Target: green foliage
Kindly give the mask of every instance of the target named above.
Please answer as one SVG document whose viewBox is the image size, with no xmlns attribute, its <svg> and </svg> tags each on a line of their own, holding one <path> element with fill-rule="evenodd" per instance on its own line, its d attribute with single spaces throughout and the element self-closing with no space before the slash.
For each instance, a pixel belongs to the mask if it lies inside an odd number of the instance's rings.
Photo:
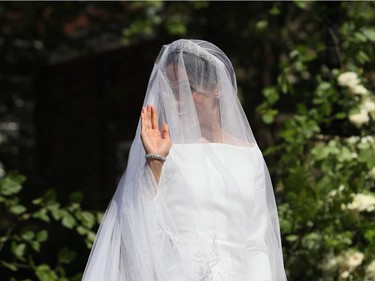
<svg viewBox="0 0 375 281">
<path fill-rule="evenodd" d="M 75 260 L 77 253 L 64 246 L 57 254 L 56 258 L 57 262 L 53 263 L 49 260 L 42 262 L 40 256 L 42 250 L 43 244 L 47 243 L 49 237 L 54 237 L 59 230 L 55 228 L 52 229 L 48 227 L 50 223 L 55 222 L 66 228 L 75 231 L 89 249 L 92 246 L 95 236 L 94 230 L 97 226 L 101 218 L 102 214 L 82 210 L 80 203 L 82 197 L 80 193 L 73 193 L 71 196 L 71 203 L 66 206 L 61 206 L 56 199 L 56 192 L 52 189 L 47 191 L 43 196 L 21 205 L 19 196 L 26 178 L 22 175 L 16 172 L 10 172 L 0 179 L 0 207 L 3 211 L 0 216 L 0 220 L 2 224 L 0 235 L 0 270 L 8 269 L 9 280 L 19 280 L 17 276 L 25 276 L 25 270 L 30 278 L 36 278 L 41 281 L 55 281 L 79 280 L 79 274 L 74 277 L 69 277 L 67 272 L 65 266 L 70 264 Z"/>
<path fill-rule="evenodd" d="M 263 90 L 264 102 L 257 107 L 265 123 L 271 124 L 282 119 L 279 144 L 269 149 L 269 153 L 274 153 L 279 160 L 276 168 L 278 181 L 274 183 L 282 193 L 283 201 L 279 206 L 280 222 L 287 270 L 290 280 L 375 280 L 375 223 L 373 219 L 375 208 L 375 90 L 370 82 L 374 68 L 375 55 L 373 46 L 375 31 L 369 24 L 375 20 L 374 14 L 370 15 L 365 11 L 373 4 L 345 2 L 342 6 L 342 15 L 345 19 L 340 28 L 340 43 L 336 47 L 341 59 L 341 69 L 329 70 L 326 66 L 318 67 L 319 53 L 323 52 L 323 38 L 309 38 L 302 46 L 291 41 L 282 60 L 277 84 L 268 86 Z M 352 13 L 352 9 L 364 12 L 368 26 L 364 26 L 362 17 Z M 289 102 L 288 112 L 283 111 L 281 105 Z M 301 8 L 306 8 L 304 2 L 295 2 Z M 315 13 L 319 10 L 317 4 L 306 4 L 315 6 Z"/>
<path fill-rule="evenodd" d="M 129 26 L 125 27 L 122 32 L 122 42 L 127 46 L 139 42 L 140 39 L 153 38 L 157 35 L 160 29 L 164 29 L 167 34 L 174 36 L 183 36 L 187 34 L 187 27 L 189 19 L 192 13 L 207 7 L 207 3 L 205 1 L 195 2 L 181 2 L 167 3 L 160 1 L 151 1 L 149 2 L 135 2 L 129 3 L 130 7 L 130 10 L 137 10 L 135 20 L 130 23 Z"/>
</svg>

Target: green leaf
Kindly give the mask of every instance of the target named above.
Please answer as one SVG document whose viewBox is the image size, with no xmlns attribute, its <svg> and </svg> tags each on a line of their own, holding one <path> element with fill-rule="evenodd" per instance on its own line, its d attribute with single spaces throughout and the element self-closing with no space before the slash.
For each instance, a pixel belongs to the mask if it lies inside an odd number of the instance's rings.
<svg viewBox="0 0 375 281">
<path fill-rule="evenodd" d="M 52 189 L 50 189 L 46 191 L 43 196 L 43 200 L 46 202 L 54 202 L 56 199 L 56 191 Z"/>
<path fill-rule="evenodd" d="M 67 227 L 67 228 L 71 229 L 75 226 L 76 222 L 76 221 L 73 216 L 66 212 L 63 217 L 62 222 L 63 226 Z"/>
<path fill-rule="evenodd" d="M 32 248 L 33 249 L 37 252 L 39 252 L 41 247 L 40 243 L 37 241 L 31 241 L 30 244 Z"/>
<path fill-rule="evenodd" d="M 26 246 L 27 245 L 23 243 L 17 244 L 17 243 L 13 241 L 11 245 L 11 250 L 14 256 L 19 259 L 21 260 L 25 260 L 24 253 L 25 255 Z"/>
<path fill-rule="evenodd" d="M 5 261 L 2 260 L 1 263 L 2 266 L 6 268 L 10 269 L 10 270 L 15 272 L 19 270 L 18 269 L 17 266 L 11 263 L 9 263 Z"/>
<path fill-rule="evenodd" d="M 89 231 L 85 228 L 81 226 L 78 226 L 76 230 L 77 230 L 77 232 L 81 235 L 86 235 L 88 232 Z"/>
<path fill-rule="evenodd" d="M 43 221 L 47 222 L 51 221 L 50 220 L 47 214 L 47 210 L 44 208 L 43 208 L 39 210 L 32 215 L 34 216 L 32 217 L 37 218 Z"/>
<path fill-rule="evenodd" d="M 269 109 L 267 110 L 266 110 L 262 117 L 262 119 L 266 124 L 270 124 L 273 123 L 275 115 L 276 116 L 278 112 L 277 110 L 273 110 Z"/>
<path fill-rule="evenodd" d="M 14 172 L 9 172 L 0 182 L 0 194 L 9 196 L 18 193 L 22 188 L 22 184 L 26 179 L 26 177 Z"/>
<path fill-rule="evenodd" d="M 342 147 L 342 148 L 340 152 L 337 156 L 338 161 L 340 162 L 351 161 L 352 157 L 351 155 L 351 151 L 346 147 Z"/>
<path fill-rule="evenodd" d="M 304 63 L 300 60 L 299 60 L 297 61 L 296 61 L 294 65 L 296 69 L 298 72 L 302 72 L 306 68 Z"/>
<path fill-rule="evenodd" d="M 165 27 L 171 35 L 181 35 L 185 34 L 187 30 L 186 27 L 186 22 L 185 24 L 186 18 L 183 16 L 179 15 L 175 15 L 167 18 L 165 22 Z"/>
<path fill-rule="evenodd" d="M 43 198 L 37 198 L 33 200 L 32 199 L 32 203 L 35 205 L 38 205 L 42 203 L 43 202 Z"/>
<path fill-rule="evenodd" d="M 280 14 L 281 10 L 280 9 L 280 3 L 273 3 L 275 4 L 271 7 L 273 8 L 269 10 L 269 13 L 272 15 L 276 15 Z"/>
<path fill-rule="evenodd" d="M 363 35 L 369 40 L 373 42 L 375 42 L 375 29 L 373 28 L 363 28 L 362 31 Z"/>
<path fill-rule="evenodd" d="M 51 213 L 53 218 L 56 220 L 58 220 L 63 216 L 63 212 L 60 208 L 60 204 L 56 202 L 53 202 L 47 205 L 47 209 L 50 210 Z"/>
<path fill-rule="evenodd" d="M 308 7 L 309 3 L 305 2 L 307 1 L 297 0 L 292 1 L 294 2 L 296 6 L 297 6 L 301 9 L 306 9 Z"/>
<path fill-rule="evenodd" d="M 96 215 L 97 222 L 100 223 L 101 223 L 102 219 L 103 219 L 104 213 L 102 212 L 98 212 Z"/>
<path fill-rule="evenodd" d="M 262 119 L 264 123 L 269 124 L 273 123 L 274 119 L 273 116 L 269 115 L 270 114 L 266 114 L 262 116 Z"/>
<path fill-rule="evenodd" d="M 39 242 L 43 242 L 47 240 L 48 238 L 48 234 L 47 230 L 41 230 L 37 232 L 36 236 L 36 240 Z"/>
<path fill-rule="evenodd" d="M 321 240 L 321 234 L 312 232 L 312 233 L 307 234 L 304 238 L 303 236 L 302 245 L 303 245 L 309 249 L 315 249 L 319 247 L 319 243 Z"/>
<path fill-rule="evenodd" d="M 35 273 L 39 280 L 42 281 L 57 281 L 58 279 L 58 277 L 56 273 L 46 264 L 42 264 L 37 267 Z"/>
<path fill-rule="evenodd" d="M 83 197 L 83 196 L 82 192 L 80 192 L 76 191 L 78 192 L 73 192 L 70 196 L 70 202 L 73 203 L 80 203 L 82 201 Z"/>
<path fill-rule="evenodd" d="M 359 62 L 364 63 L 371 61 L 371 58 L 364 52 L 360 50 L 357 54 L 356 56 L 359 61 Z"/>
<path fill-rule="evenodd" d="M 267 100 L 271 106 L 272 105 L 279 99 L 279 96 L 275 88 L 273 87 L 268 87 L 263 90 L 263 94 L 267 99 Z"/>
<path fill-rule="evenodd" d="M 18 215 L 24 213 L 26 211 L 26 207 L 22 205 L 14 205 L 16 206 L 12 206 L 10 209 L 10 212 L 16 215 Z"/>
<path fill-rule="evenodd" d="M 367 41 L 367 37 L 363 34 L 361 32 L 358 32 L 354 33 L 354 36 L 357 40 L 361 42 L 365 42 Z"/>
<path fill-rule="evenodd" d="M 311 151 L 311 153 L 315 158 L 318 161 L 322 160 L 327 158 L 329 154 L 329 149 L 327 149 L 325 145 L 319 144 L 318 143 Z"/>
<path fill-rule="evenodd" d="M 367 167 L 370 169 L 375 166 L 375 149 L 371 146 L 370 145 L 368 149 L 361 149 L 359 153 L 358 160 L 361 162 L 366 163 Z"/>
<path fill-rule="evenodd" d="M 258 21 L 256 24 L 256 28 L 259 30 L 262 30 L 267 28 L 268 26 L 268 22 L 264 20 L 260 20 L 262 21 Z"/>
<path fill-rule="evenodd" d="M 371 243 L 371 242 L 375 241 L 375 230 L 371 229 L 367 230 L 364 235 L 364 236 L 366 239 L 367 240 Z"/>
<path fill-rule="evenodd" d="M 326 94 L 329 89 L 331 89 L 331 84 L 327 82 L 321 82 L 317 88 L 316 92 L 319 97 L 326 97 Z"/>
<path fill-rule="evenodd" d="M 35 237 L 35 233 L 32 231 L 31 231 L 27 230 L 29 231 L 24 231 L 21 235 L 22 238 L 28 241 L 32 240 Z"/>
<path fill-rule="evenodd" d="M 58 259 L 59 263 L 63 263 L 67 264 L 72 262 L 76 257 L 77 253 L 73 251 L 72 251 L 65 247 L 66 248 L 61 249 L 58 254 Z"/>
<path fill-rule="evenodd" d="M 85 241 L 87 248 L 91 249 L 89 248 L 91 248 L 93 243 L 94 243 L 96 235 L 95 232 L 91 231 L 89 231 L 86 237 Z"/>
<path fill-rule="evenodd" d="M 92 243 L 93 242 L 94 242 L 96 236 L 95 232 L 90 231 L 87 236 L 88 241 Z"/>
<path fill-rule="evenodd" d="M 299 237 L 297 236 L 299 235 L 288 235 L 286 238 L 287 241 L 292 242 L 297 241 Z"/>
<path fill-rule="evenodd" d="M 295 49 L 293 50 L 289 53 L 289 57 L 291 58 L 295 58 L 300 55 L 300 54 L 299 50 Z"/>
<path fill-rule="evenodd" d="M 347 114 L 348 113 L 342 112 L 338 112 L 340 113 L 336 113 L 335 116 L 336 118 L 341 120 L 342 119 L 346 119 L 348 117 Z"/>
<path fill-rule="evenodd" d="M 85 211 L 81 213 L 82 217 L 82 219 L 83 225 L 87 227 L 88 228 L 92 228 L 94 226 L 95 222 L 95 216 L 89 212 Z"/>
</svg>

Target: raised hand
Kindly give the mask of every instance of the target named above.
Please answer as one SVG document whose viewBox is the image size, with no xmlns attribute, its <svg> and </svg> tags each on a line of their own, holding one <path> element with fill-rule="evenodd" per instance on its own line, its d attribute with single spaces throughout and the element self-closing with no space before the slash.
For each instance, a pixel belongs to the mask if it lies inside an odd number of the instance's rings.
<svg viewBox="0 0 375 281">
<path fill-rule="evenodd" d="M 167 156 L 170 150 L 172 144 L 169 133 L 168 126 L 166 122 L 162 127 L 161 133 L 158 126 L 158 125 L 156 108 L 151 105 L 146 105 L 148 106 L 142 108 L 141 115 L 141 138 L 146 154 L 159 154 L 165 157 Z"/>
</svg>

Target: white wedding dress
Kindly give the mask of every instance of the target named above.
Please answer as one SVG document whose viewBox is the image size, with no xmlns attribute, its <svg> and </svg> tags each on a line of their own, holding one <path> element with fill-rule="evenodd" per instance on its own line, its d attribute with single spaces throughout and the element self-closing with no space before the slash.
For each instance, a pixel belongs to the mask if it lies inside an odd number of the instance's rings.
<svg viewBox="0 0 375 281">
<path fill-rule="evenodd" d="M 271 179 L 267 167 L 237 95 L 236 75 L 229 59 L 218 47 L 206 41 L 180 39 L 162 47 L 151 74 L 143 106 L 151 104 L 158 110 L 152 122 L 147 129 L 160 130 L 167 122 L 172 146 L 162 168 L 158 184 L 145 158 L 146 152 L 140 135 L 145 129 L 140 119 L 129 155 L 128 164 L 102 221 L 83 276 L 83 281 L 286 281 L 277 208 Z"/>
<path fill-rule="evenodd" d="M 173 145 L 168 161 L 165 163 L 160 191 L 155 198 L 156 202 L 162 195 L 176 226 L 179 237 L 189 252 L 189 247 L 206 247 L 209 254 L 201 260 L 204 280 L 227 281 L 237 280 L 260 281 L 272 280 L 267 248 L 264 242 L 267 220 L 264 212 L 259 212 L 263 203 L 255 199 L 255 192 L 263 192 L 257 189 L 257 184 L 264 180 L 261 167 L 257 167 L 262 160 L 261 152 L 257 146 L 247 147 L 215 143 Z M 248 220 L 241 223 L 251 225 L 250 230 L 245 236 L 239 231 L 228 231 L 230 217 L 242 212 L 242 204 L 244 200 L 248 206 Z M 231 189 L 225 188 L 219 163 L 225 160 L 227 172 L 238 185 L 239 189 L 235 188 Z M 190 191 L 182 190 L 178 186 L 185 186 L 184 182 L 178 183 L 181 179 L 175 171 L 180 170 L 189 183 Z M 217 156 L 218 161 L 212 162 L 208 159 L 204 159 L 208 150 Z M 194 206 L 186 198 L 187 193 L 193 196 Z M 163 185 L 167 186 L 167 190 L 163 189 Z M 215 190 L 210 190 L 213 186 Z"/>
</svg>

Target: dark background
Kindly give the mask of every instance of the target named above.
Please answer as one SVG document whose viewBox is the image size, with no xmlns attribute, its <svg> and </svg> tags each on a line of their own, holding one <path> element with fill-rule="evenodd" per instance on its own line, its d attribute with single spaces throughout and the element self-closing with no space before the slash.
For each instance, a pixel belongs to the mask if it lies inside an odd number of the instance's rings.
<svg viewBox="0 0 375 281">
<path fill-rule="evenodd" d="M 374 3 L 357 2 L 353 7 L 344 2 L 171 2 L 82 2 L 0 2 L 0 177 L 5 171 L 18 170 L 27 177 L 22 193 L 22 200 L 26 201 L 39 196 L 52 187 L 56 191 L 60 202 L 67 203 L 71 193 L 79 191 L 83 196 L 82 207 L 87 210 L 104 211 L 126 166 L 127 156 L 136 128 L 149 77 L 155 60 L 162 46 L 180 38 L 201 39 L 212 42 L 226 53 L 234 65 L 238 81 L 238 94 L 259 145 L 264 150 L 280 142 L 279 130 L 295 111 L 297 104 L 311 105 L 311 93 L 305 89 L 314 89 L 318 81 L 309 78 L 316 72 L 329 79 L 331 69 L 341 67 L 338 46 L 341 39 L 339 29 L 346 22 L 363 26 L 369 23 L 357 13 L 356 9 L 370 13 Z M 280 77 L 280 70 L 290 66 L 291 72 L 296 68 L 305 81 L 295 84 L 292 95 L 280 99 L 275 106 L 280 112 L 273 124 L 265 124 L 257 108 L 265 99 L 262 91 L 269 86 L 282 83 L 278 79 L 286 79 L 291 85 L 295 76 Z M 40 260 L 51 260 L 60 245 L 70 244 L 80 253 L 70 272 L 82 272 L 89 252 L 74 234 L 62 231 L 51 236 Z M 312 54 L 313 59 L 297 63 L 309 63 L 309 68 L 304 72 L 304 65 L 294 65 L 292 50 L 297 50 L 308 57 Z M 322 133 L 333 135 L 343 133 L 335 124 L 327 124 Z M 272 177 L 278 160 L 275 154 L 266 158 Z M 0 219 L 0 227 L 9 220 L 9 215 Z M 345 53 L 341 51 L 340 56 L 345 59 Z"/>
<path fill-rule="evenodd" d="M 31 196 L 53 186 L 63 200 L 68 194 L 77 190 L 82 191 L 85 198 L 83 202 L 86 207 L 104 210 L 126 165 L 127 153 L 135 132 L 142 103 L 153 64 L 162 46 L 180 38 L 204 39 L 217 45 L 231 58 L 237 72 L 240 97 L 253 129 L 262 147 L 266 147 L 275 141 L 276 136 L 272 135 L 255 114 L 255 107 L 262 100 L 261 89 L 275 81 L 277 74 L 277 63 L 284 44 L 278 41 L 278 34 L 291 15 L 298 12 L 298 7 L 292 4 L 278 5 L 283 12 L 275 16 L 268 14 L 274 3 L 260 2 L 239 3 L 219 2 L 215 3 L 167 2 L 158 4 L 135 2 L 92 3 L 88 2 L 44 3 L 9 3 L 0 4 L 2 33 L 0 44 L 0 76 L 1 102 L 0 111 L 3 139 L 0 151 L 1 162 L 6 170 L 18 169 L 28 177 L 26 192 Z M 263 31 L 256 26 L 258 21 L 267 22 L 271 30 Z M 126 33 L 137 21 L 141 23 L 131 32 Z"/>
</svg>

